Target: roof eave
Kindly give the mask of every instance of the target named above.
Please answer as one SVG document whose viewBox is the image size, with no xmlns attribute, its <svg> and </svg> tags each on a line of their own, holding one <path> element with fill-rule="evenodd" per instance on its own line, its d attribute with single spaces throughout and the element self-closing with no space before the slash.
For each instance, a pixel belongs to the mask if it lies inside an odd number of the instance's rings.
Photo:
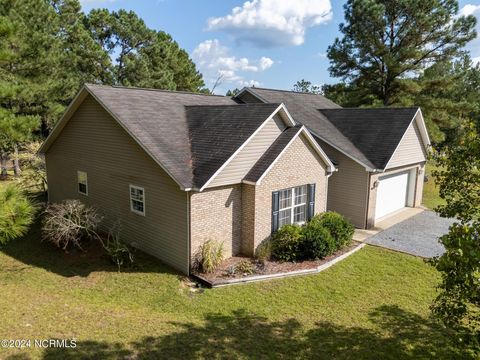
<svg viewBox="0 0 480 360">
<path fill-rule="evenodd" d="M 327 174 L 329 175 L 338 170 L 323 150 L 315 140 L 310 133 L 306 127 L 303 124 L 300 129 L 292 138 L 286 145 L 283 150 L 279 153 L 273 161 L 256 181 L 247 180 L 243 180 L 242 183 L 253 185 L 260 185 L 263 179 L 269 172 L 293 142 L 297 139 L 300 134 L 304 134 L 312 147 L 314 148 L 317 153 L 327 166 Z"/>
<path fill-rule="evenodd" d="M 182 191 L 187 191 L 192 188 L 192 184 L 184 184 L 181 182 L 166 169 L 146 148 L 124 125 L 114 113 L 101 101 L 89 87 L 86 83 L 77 94 L 64 113 L 40 148 L 38 152 L 42 154 L 45 154 L 64 128 L 78 107 L 83 101 L 87 95 L 91 95 L 107 112 L 127 133 L 154 161 L 158 165 L 177 183 Z"/>
</svg>

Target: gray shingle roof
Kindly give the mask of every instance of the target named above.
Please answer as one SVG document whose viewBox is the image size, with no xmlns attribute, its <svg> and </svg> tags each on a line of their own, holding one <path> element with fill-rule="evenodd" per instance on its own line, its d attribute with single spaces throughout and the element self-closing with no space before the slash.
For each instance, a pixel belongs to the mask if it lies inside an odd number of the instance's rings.
<svg viewBox="0 0 480 360">
<path fill-rule="evenodd" d="M 245 177 L 244 180 L 254 182 L 258 181 L 264 173 L 280 154 L 288 144 L 302 129 L 302 125 L 298 125 L 284 130 L 255 164 Z"/>
<path fill-rule="evenodd" d="M 237 103 L 228 97 L 168 91 L 95 85 L 86 85 L 87 88 L 145 148 L 155 160 L 159 162 L 184 188 L 190 188 L 194 185 L 192 159 L 189 137 L 189 131 L 185 106 L 194 105 L 232 105 Z"/>
<path fill-rule="evenodd" d="M 187 118 L 191 148 L 194 185 L 200 189 L 214 174 L 277 108 L 280 104 L 270 104 L 258 103 L 256 104 L 230 105 L 186 106 Z"/>
<path fill-rule="evenodd" d="M 264 102 L 284 103 L 294 120 L 304 125 L 323 141 L 337 148 L 370 169 L 383 169 L 401 139 L 398 135 L 402 130 L 406 131 L 405 123 L 410 123 L 417 109 L 408 108 L 402 109 L 387 108 L 383 109 L 345 109 L 320 95 L 252 87 L 246 89 Z"/>
<path fill-rule="evenodd" d="M 343 108 L 341 109 L 323 109 L 319 111 L 325 115 L 331 123 L 359 149 L 377 169 L 384 169 L 397 147 L 419 108 Z"/>
</svg>

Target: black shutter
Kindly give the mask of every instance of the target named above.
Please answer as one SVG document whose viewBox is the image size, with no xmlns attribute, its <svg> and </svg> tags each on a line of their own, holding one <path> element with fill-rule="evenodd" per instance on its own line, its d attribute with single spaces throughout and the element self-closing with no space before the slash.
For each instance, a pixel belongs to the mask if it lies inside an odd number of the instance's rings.
<svg viewBox="0 0 480 360">
<path fill-rule="evenodd" d="M 279 192 L 277 191 L 272 193 L 272 233 L 276 231 L 278 229 L 279 219 Z"/>
<path fill-rule="evenodd" d="M 307 219 L 309 220 L 314 216 L 315 212 L 315 184 L 308 184 L 308 200 L 307 207 L 308 205 L 307 214 Z"/>
</svg>

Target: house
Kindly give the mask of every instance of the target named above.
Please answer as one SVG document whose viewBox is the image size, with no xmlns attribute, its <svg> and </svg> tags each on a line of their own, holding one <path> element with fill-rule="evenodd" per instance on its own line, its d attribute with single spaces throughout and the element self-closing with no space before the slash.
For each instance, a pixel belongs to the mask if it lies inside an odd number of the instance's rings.
<svg viewBox="0 0 480 360">
<path fill-rule="evenodd" d="M 224 242 L 226 257 L 238 254 L 253 255 L 257 246 L 284 224 L 305 222 L 313 215 L 330 209 L 340 211 L 359 227 L 373 226 L 378 219 L 404 207 L 420 205 L 426 149 L 429 143 L 420 109 L 343 109 L 321 96 L 245 87 L 235 98 L 221 96 L 147 89 L 85 85 L 72 102 L 39 151 L 45 154 L 50 203 L 75 198 L 94 206 L 104 214 L 106 225 L 119 224 L 122 238 L 138 248 L 155 256 L 183 273 L 189 273 L 193 257 L 201 244 L 209 238 Z"/>
<path fill-rule="evenodd" d="M 345 109 L 319 95 L 258 88 L 245 88 L 235 97 L 245 103 L 261 103 L 282 102 L 296 121 L 306 126 L 322 148 L 339 169 L 329 180 L 327 209 L 339 212 L 348 218 L 359 228 L 371 228 L 381 219 L 405 207 L 417 207 L 421 206 L 427 152 L 430 142 L 420 108 L 381 108 L 377 109 L 357 108 Z"/>
</svg>

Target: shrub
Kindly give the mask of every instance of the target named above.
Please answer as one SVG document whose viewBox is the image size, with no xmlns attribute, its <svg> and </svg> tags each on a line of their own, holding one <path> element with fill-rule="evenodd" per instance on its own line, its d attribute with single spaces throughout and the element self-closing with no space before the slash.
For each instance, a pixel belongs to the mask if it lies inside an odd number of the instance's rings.
<svg viewBox="0 0 480 360">
<path fill-rule="evenodd" d="M 304 238 L 301 244 L 301 254 L 304 259 L 321 259 L 333 253 L 337 249 L 335 241 L 328 229 L 323 226 L 318 222 L 313 221 L 306 224 L 303 229 L 303 234 Z"/>
<path fill-rule="evenodd" d="M 0 190 L 0 244 L 4 244 L 16 238 L 25 235 L 34 219 L 37 208 L 29 200 L 20 189 L 12 184 L 8 184 L 3 190 Z"/>
<path fill-rule="evenodd" d="M 122 266 L 126 265 L 130 265 L 134 263 L 134 257 L 130 246 L 121 240 L 119 235 L 117 232 L 111 231 L 105 241 L 100 239 L 103 247 L 109 256 L 111 260 L 117 267 L 119 272 L 120 272 Z"/>
<path fill-rule="evenodd" d="M 354 225 L 342 215 L 338 213 L 334 212 L 325 212 L 325 213 L 314 216 L 311 221 L 312 223 L 314 222 L 328 229 L 334 240 L 336 245 L 335 248 L 339 249 L 349 244 L 352 240 L 354 232 Z"/>
<path fill-rule="evenodd" d="M 236 265 L 235 269 L 236 271 L 241 273 L 244 274 L 251 274 L 255 273 L 255 268 L 253 264 L 248 260 L 242 260 Z"/>
<path fill-rule="evenodd" d="M 296 261 L 299 257 L 299 246 L 301 242 L 302 238 L 302 228 L 297 225 L 284 225 L 277 231 L 272 235 L 271 242 L 271 251 L 272 257 L 277 260 L 284 261 Z"/>
<path fill-rule="evenodd" d="M 83 250 L 81 244 L 84 240 L 98 237 L 96 232 L 102 218 L 95 209 L 89 207 L 77 200 L 67 200 L 59 204 L 52 204 L 48 206 L 46 210 L 42 228 L 43 232 L 43 239 L 51 242 L 65 251 L 70 244 Z"/>
<path fill-rule="evenodd" d="M 213 272 L 220 264 L 224 258 L 223 253 L 224 251 L 223 242 L 217 242 L 213 240 L 209 239 L 204 242 L 200 247 L 197 256 L 195 267 L 200 271 L 207 273 Z"/>
</svg>

